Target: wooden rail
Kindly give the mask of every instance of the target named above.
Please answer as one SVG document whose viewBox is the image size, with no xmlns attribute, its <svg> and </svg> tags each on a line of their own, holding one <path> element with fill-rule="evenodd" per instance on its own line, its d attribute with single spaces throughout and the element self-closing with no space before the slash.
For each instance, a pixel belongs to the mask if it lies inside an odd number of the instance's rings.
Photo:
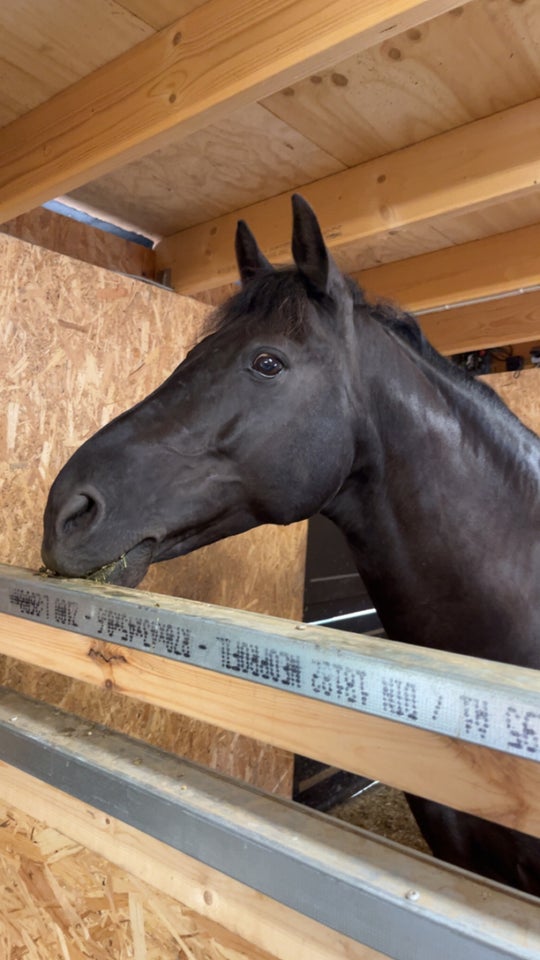
<svg viewBox="0 0 540 960">
<path fill-rule="evenodd" d="M 18 610 L 19 616 L 0 611 L 0 653 L 126 696 L 237 731 L 540 836 L 540 674 L 535 671 L 323 629 L 179 599 L 79 581 L 61 581 L 0 565 L 0 610 Z M 474 960 L 536 960 L 540 941 L 540 919 L 532 899 L 361 832 L 179 760 L 154 748 L 0 688 L 0 802 L 40 820 L 156 888 L 164 891 L 251 945 L 254 959 L 270 954 L 280 960 L 416 960 L 417 955 L 447 960 L 463 954 Z M 414 686 L 421 693 L 433 685 L 438 704 L 457 692 L 462 723 L 454 737 L 414 725 L 420 717 L 401 708 Z M 346 699 L 345 673 L 357 663 L 361 691 L 373 694 L 377 679 L 393 677 L 401 692 L 400 703 L 369 700 L 369 708 L 389 716 L 365 713 L 362 698 L 346 706 L 320 700 L 321 684 L 334 700 Z M 487 735 L 489 720 L 496 729 L 497 751 L 470 741 Z M 341 688 L 330 688 L 331 667 L 338 663 Z M 215 655 L 221 649 L 215 669 L 200 666 Z M 316 680 L 311 692 L 299 678 Z M 233 675 L 235 670 L 253 675 L 250 680 Z M 426 723 L 437 726 L 430 706 Z"/>
<path fill-rule="evenodd" d="M 535 671 L 355 636 L 350 638 L 336 631 L 334 647 L 341 644 L 344 659 L 351 647 L 368 652 L 366 657 L 415 672 L 429 685 L 437 685 L 437 663 L 442 683 L 446 677 L 465 683 L 458 719 L 463 730 L 450 735 L 416 726 L 400 707 L 379 711 L 379 715 L 364 714 L 361 700 L 353 709 L 323 700 L 293 692 L 289 672 L 274 686 L 242 679 L 234 671 L 220 672 L 135 649 L 129 635 L 129 619 L 118 622 L 127 635 L 112 644 L 70 630 L 69 603 L 60 607 L 63 628 L 4 613 L 0 615 L 0 653 L 61 674 L 260 739 L 266 742 L 375 779 L 540 837 L 540 762 L 540 740 L 535 724 L 540 716 L 540 675 Z M 255 644 L 267 641 L 277 643 L 296 633 L 295 623 L 132 591 L 98 587 L 81 581 L 50 581 L 67 601 L 79 602 L 82 596 L 99 605 L 100 596 L 133 609 L 143 606 L 145 615 L 153 604 L 155 621 L 165 623 L 168 610 L 210 623 L 213 631 L 202 634 L 203 648 L 237 628 L 248 632 Z M 479 745 L 483 742 L 482 725 L 487 728 L 483 704 L 490 686 L 501 691 L 503 736 L 498 751 Z M 14 587 L 9 597 L 19 607 L 27 592 L 30 599 L 27 616 L 42 615 L 33 604 L 43 595 L 38 579 L 18 571 L 22 594 Z M 151 627 L 135 617 L 133 630 L 141 633 L 143 648 L 155 646 Z M 326 639 L 332 632 L 310 628 L 311 642 L 320 642 L 323 659 Z M 401 692 L 405 695 L 407 673 L 400 673 Z M 478 742 L 471 742 L 476 724 L 479 728 Z M 476 677 L 478 697 L 474 695 Z"/>
<path fill-rule="evenodd" d="M 1 802 L 12 802 L 31 815 L 44 817 L 47 824 L 120 865 L 200 909 L 201 900 L 205 916 L 221 912 L 224 926 L 244 936 L 253 920 L 250 957 L 259 960 L 258 946 L 288 960 L 339 958 L 373 960 L 381 954 L 401 960 L 415 960 L 419 957 L 451 960 L 465 955 L 470 960 L 536 960 L 540 946 L 540 916 L 531 899 L 302 807 L 260 792 L 100 726 L 0 688 L 0 767 L 2 774 Z M 334 944 L 325 937 L 320 922 L 334 931 Z M 265 944 L 260 936 L 263 931 L 270 937 Z M 299 944 L 299 931 L 307 940 Z"/>
</svg>

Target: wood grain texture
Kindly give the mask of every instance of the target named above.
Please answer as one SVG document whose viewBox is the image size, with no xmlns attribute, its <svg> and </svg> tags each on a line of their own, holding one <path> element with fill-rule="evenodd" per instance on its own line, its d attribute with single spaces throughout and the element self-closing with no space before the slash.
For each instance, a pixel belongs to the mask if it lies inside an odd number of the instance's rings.
<svg viewBox="0 0 540 960">
<path fill-rule="evenodd" d="M 540 5 L 533 3 L 518 4 L 502 0 L 477 0 L 460 7 L 283 90 L 262 103 L 266 109 L 254 142 L 245 139 L 245 156 L 235 148 L 237 124 L 243 112 L 237 112 L 229 124 L 213 125 L 202 134 L 188 137 L 183 145 L 174 145 L 79 189 L 78 196 L 91 196 L 93 203 L 122 215 L 139 216 L 142 225 L 148 221 L 158 233 L 169 234 L 313 179 L 313 167 L 306 165 L 305 174 L 284 185 L 282 173 L 288 169 L 287 153 L 295 138 L 319 146 L 324 155 L 353 166 L 540 95 Z M 454 223 L 451 236 L 426 227 L 420 236 L 409 230 L 381 238 L 373 251 L 362 245 L 361 263 L 400 258 L 540 219 L 540 202 L 528 216 L 506 204 L 504 220 L 490 226 L 478 212 L 472 216 L 466 230 Z M 268 176 L 265 152 L 257 149 L 259 143 L 281 161 Z M 245 181 L 245 201 L 239 199 L 238 180 Z M 211 178 L 201 176 L 208 168 L 207 155 L 213 158 Z M 276 129 L 274 116 L 286 122 Z M 219 186 L 219 210 L 214 193 Z M 137 211 L 134 192 L 141 207 Z"/>
<path fill-rule="evenodd" d="M 428 338 L 440 352 L 447 355 L 513 344 L 526 343 L 540 337 L 540 292 L 533 292 L 514 297 L 509 297 L 485 303 L 453 308 L 447 311 L 442 310 L 419 317 L 419 321 L 424 332 Z"/>
<path fill-rule="evenodd" d="M 0 174 L 0 219 L 9 219 L 163 145 L 174 131 L 186 135 L 229 115 L 233 110 L 278 90 L 281 86 L 352 53 L 457 5 L 455 0 L 334 0 L 330 7 L 325 0 L 211 0 L 191 12 L 12 123 L 4 129 Z"/>
<path fill-rule="evenodd" d="M 125 696 L 202 720 L 333 766 L 376 779 L 384 783 L 540 837 L 540 764 L 534 761 L 502 753 L 446 736 L 248 681 L 122 647 L 122 658 L 115 657 L 118 647 L 63 630 L 0 613 L 0 652 L 42 669 L 58 671 L 100 689 L 104 687 L 122 692 Z"/>
<path fill-rule="evenodd" d="M 155 278 L 155 255 L 152 249 L 40 207 L 0 226 L 0 233 L 4 233 L 55 252 L 104 268 L 142 277 Z"/>
<path fill-rule="evenodd" d="M 456 304 L 463 300 L 508 293 L 540 282 L 540 268 L 537 252 L 540 241 L 540 226 L 536 223 L 527 227 L 452 246 L 400 260 L 393 260 L 352 274 L 371 300 L 390 299 L 411 312 Z M 453 313 L 445 314 L 454 344 L 468 343 L 471 336 L 476 344 L 488 346 L 485 336 L 490 339 L 489 316 L 484 317 L 485 306 L 481 302 L 467 312 L 467 324 L 461 328 L 452 321 Z M 527 343 L 526 332 L 531 328 L 531 320 L 521 309 L 529 303 L 518 298 L 505 304 L 508 317 L 505 333 L 518 334 L 520 343 Z M 199 292 L 195 295 L 201 302 L 214 306 L 220 305 L 238 289 L 236 283 Z M 405 231 L 401 238 L 409 246 L 420 242 L 418 234 L 411 236 Z M 434 345 L 437 346 L 438 322 L 433 327 Z M 391 251 L 389 244 L 383 240 L 384 247 L 383 256 Z M 439 237 L 439 243 L 448 243 L 448 237 Z M 361 258 L 367 257 L 364 249 Z M 440 348 L 445 349 L 444 339 Z M 533 218 L 536 213 L 533 203 Z"/>
<path fill-rule="evenodd" d="M 139 878 L 144 871 L 134 863 L 130 872 L 111 861 L 112 831 L 124 829 L 96 810 L 87 809 L 87 819 L 96 833 L 109 832 L 108 844 L 101 843 L 101 854 L 80 844 L 80 831 L 69 829 L 76 819 L 68 799 L 58 791 L 51 797 L 47 788 L 31 778 L 18 776 L 2 764 L 2 799 L 0 803 L 0 886 L 2 893 L 0 912 L 0 952 L 5 960 L 134 960 L 224 960 L 269 960 L 269 954 L 172 897 L 170 879 L 158 867 L 155 872 L 163 884 L 160 890 L 154 874 L 152 885 Z M 204 894 L 199 885 L 197 893 L 204 904 Z M 15 797 L 23 808 L 12 805 Z M 58 800 L 58 809 L 53 809 L 53 800 Z M 85 814 L 77 807 L 81 820 Z"/>
<path fill-rule="evenodd" d="M 439 307 L 469 299 L 497 295 L 540 283 L 540 262 L 537 251 L 540 247 L 540 224 L 531 226 L 412 258 L 387 264 L 358 273 L 354 277 L 370 296 L 381 296 L 391 298 L 411 311 Z M 519 300 L 515 306 L 519 311 Z"/>
<path fill-rule="evenodd" d="M 179 222 L 186 226 L 192 225 L 293 187 L 298 183 L 315 180 L 342 169 L 343 165 L 280 120 L 270 115 L 256 103 L 235 112 L 224 120 L 153 153 L 147 157 L 71 192 L 73 198 L 139 225 L 141 229 L 163 236 L 175 231 Z"/>
<path fill-rule="evenodd" d="M 396 230 L 426 225 L 444 228 L 445 219 L 500 203 L 538 194 L 538 157 L 540 149 L 540 103 L 538 99 L 434 137 L 421 143 L 332 175 L 302 188 L 302 193 L 315 209 L 330 249 L 337 253 L 345 251 L 344 269 L 351 270 L 351 260 L 367 247 Z M 276 264 L 290 260 L 290 191 L 171 236 L 157 245 L 156 254 L 158 266 L 172 268 L 174 289 L 187 293 L 222 285 L 236 278 L 233 240 L 237 219 L 248 221 L 266 255 Z"/>
<path fill-rule="evenodd" d="M 48 488 L 59 468 L 85 438 L 158 385 L 203 333 L 209 309 L 191 300 L 0 234 L 3 277 L 0 291 L 1 376 L 0 477 L 3 534 L 1 560 L 37 568 L 40 563 L 42 516 Z M 207 548 L 186 558 L 153 567 L 145 582 L 159 591 L 293 617 L 301 617 L 306 529 L 304 524 L 288 528 L 263 528 Z M 196 758 L 272 790 L 291 793 L 292 759 L 260 745 L 162 713 L 149 711 L 119 698 L 97 698 L 91 690 L 69 685 L 53 676 L 20 669 L 20 664 L 3 661 L 0 676 L 9 684 L 89 717 L 106 721 L 109 714 L 116 729 L 137 730 L 159 746 Z"/>
<path fill-rule="evenodd" d="M 148 960 L 238 960 L 247 953 L 247 960 L 265 957 L 267 951 L 278 960 L 379 960 L 382 955 L 298 913 L 84 803 L 12 767 L 0 763 L 2 790 L 0 813 L 0 887 L 11 887 L 8 902 L 0 907 L 0 932 L 2 928 L 2 916 L 24 935 L 17 912 L 23 899 L 22 918 L 40 923 L 39 932 L 62 926 L 70 933 L 78 914 L 72 907 L 86 906 L 82 929 L 98 935 L 97 918 L 116 946 L 121 932 L 131 933 L 125 910 L 129 891 L 143 901 L 147 930 Z M 28 898 L 26 885 L 32 865 L 38 877 L 52 876 L 62 884 L 63 898 L 48 884 L 41 891 L 35 884 Z M 92 960 L 125 960 L 121 945 L 118 953 L 92 954 Z M 155 941 L 164 918 L 171 940 L 163 934 L 157 951 Z M 27 960 L 49 960 L 57 954 L 21 955 Z M 22 878 L 19 871 L 22 862 L 28 867 Z M 1 957 L 16 960 L 7 950 Z M 83 955 L 70 956 L 69 960 L 82 960 Z M 133 946 L 127 935 L 125 949 Z M 175 943 L 176 953 L 167 952 Z M 208 952 L 198 953 L 203 944 Z"/>
<path fill-rule="evenodd" d="M 492 236 L 498 233 L 510 232 L 540 222 L 540 190 L 512 200 L 505 196 L 483 207 L 456 212 L 450 212 L 439 218 L 392 226 L 386 233 L 382 232 L 348 248 L 337 251 L 336 258 L 344 271 L 353 273 L 387 263 L 410 258 Z"/>
<path fill-rule="evenodd" d="M 266 108 L 348 166 L 354 166 L 475 120 L 540 96 L 540 5 L 534 2 L 514 3 L 507 0 L 475 0 L 470 3 L 403 33 L 299 82 L 262 101 Z"/>
<path fill-rule="evenodd" d="M 85 0 L 84 4 L 74 3 L 70 0 L 2 0 L 0 7 L 0 59 L 2 64 L 0 98 L 0 127 L 8 123 L 51 98 L 65 88 L 118 56 L 154 33 L 150 26 L 127 9 L 113 0 Z"/>
<path fill-rule="evenodd" d="M 519 417 L 530 429 L 540 435 L 540 372 L 536 369 L 521 370 L 517 375 L 507 372 L 487 375 L 481 378 L 485 382 L 494 389 L 508 406 L 515 411 L 519 411 Z"/>
<path fill-rule="evenodd" d="M 115 0 L 118 4 L 149 25 L 157 30 L 169 25 L 174 21 L 207 2 L 207 0 Z"/>
</svg>

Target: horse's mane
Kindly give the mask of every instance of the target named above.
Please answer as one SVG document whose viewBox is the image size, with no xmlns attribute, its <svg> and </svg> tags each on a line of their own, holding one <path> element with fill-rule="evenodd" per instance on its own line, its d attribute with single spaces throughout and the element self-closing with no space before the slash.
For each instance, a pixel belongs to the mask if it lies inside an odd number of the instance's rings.
<svg viewBox="0 0 540 960">
<path fill-rule="evenodd" d="M 508 407 L 488 385 L 479 380 L 466 370 L 438 352 L 427 339 L 423 333 L 417 320 L 414 315 L 402 309 L 391 301 L 381 299 L 374 302 L 366 301 L 361 289 L 352 278 L 346 277 L 346 281 L 357 308 L 367 309 L 371 317 L 375 319 L 392 334 L 407 345 L 427 366 L 462 388 L 467 392 L 472 392 L 508 414 Z"/>
</svg>

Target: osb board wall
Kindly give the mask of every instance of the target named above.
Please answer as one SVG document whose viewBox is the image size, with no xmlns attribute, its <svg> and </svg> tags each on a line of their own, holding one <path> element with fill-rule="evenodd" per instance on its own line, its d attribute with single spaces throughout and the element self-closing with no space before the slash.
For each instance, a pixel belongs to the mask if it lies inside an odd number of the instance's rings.
<svg viewBox="0 0 540 960">
<path fill-rule="evenodd" d="M 514 373 L 508 372 L 487 375 L 481 378 L 493 389 L 497 392 L 504 401 L 529 428 L 540 435 L 540 370 L 533 368 Z"/>
<path fill-rule="evenodd" d="M 1 458 L 0 473 L 2 537 L 0 561 L 34 568 L 39 566 L 42 514 L 48 489 L 57 471 L 84 438 L 158 385 L 203 332 L 209 309 L 199 303 L 0 234 L 1 277 L 0 324 L 1 358 L 0 362 Z M 149 707 L 105 691 L 98 696 L 92 688 L 3 659 L 0 663 L 0 681 L 92 720 L 102 722 L 270 790 L 291 794 L 292 758 L 276 749 Z M 304 568 L 305 528 L 301 525 L 289 528 L 263 528 L 210 547 L 190 557 L 156 566 L 143 584 L 160 592 L 294 618 L 301 616 Z"/>
<path fill-rule="evenodd" d="M 155 889 L 55 830 L 14 808 L 0 803 L 0 957 L 4 960 L 268 960 L 269 956 L 160 891 Z"/>
<path fill-rule="evenodd" d="M 0 232 L 43 247 L 50 250 L 108 269 L 153 279 L 155 274 L 155 255 L 152 249 L 40 207 L 0 225 Z"/>
</svg>

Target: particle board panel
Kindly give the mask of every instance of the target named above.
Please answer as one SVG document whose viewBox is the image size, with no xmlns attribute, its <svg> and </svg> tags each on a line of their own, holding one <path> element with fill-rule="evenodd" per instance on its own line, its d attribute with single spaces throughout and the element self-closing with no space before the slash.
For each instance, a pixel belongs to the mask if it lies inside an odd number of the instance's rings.
<svg viewBox="0 0 540 960">
<path fill-rule="evenodd" d="M 540 95 L 540 3 L 503 0 L 474 0 L 355 56 L 299 82 L 262 101 L 266 108 L 348 166 L 353 166 Z"/>
<path fill-rule="evenodd" d="M 2 0 L 0 7 L 0 60 L 1 66 L 0 125 L 4 125 L 47 100 L 63 89 L 137 44 L 153 33 L 153 28 L 120 4 L 110 0 L 85 0 L 85 4 L 75 3 L 70 0 Z"/>
<path fill-rule="evenodd" d="M 203 333 L 209 310 L 200 303 L 0 234 L 0 253 L 2 257 L 0 394 L 2 399 L 0 485 L 3 532 L 1 558 L 4 562 L 39 567 L 42 514 L 48 489 L 59 468 L 86 437 L 157 386 Z M 305 542 L 304 524 L 287 528 L 263 528 L 206 548 L 205 552 L 154 567 L 146 581 L 153 590 L 295 618 L 301 617 Z M 160 713 L 154 715 L 122 699 L 100 698 L 82 684 L 68 689 L 60 677 L 24 670 L 18 663 L 2 662 L 0 680 L 92 719 L 111 720 L 116 729 L 151 738 L 156 745 L 201 760 L 265 788 L 290 793 L 292 772 L 291 757 L 254 742 Z"/>
<path fill-rule="evenodd" d="M 152 279 L 155 274 L 155 255 L 152 249 L 41 207 L 0 225 L 0 232 L 40 246 L 52 251 L 108 269 Z"/>
<path fill-rule="evenodd" d="M 70 193 L 75 200 L 136 224 L 143 231 L 165 235 L 175 232 L 178 223 L 192 225 L 241 207 L 263 197 L 269 197 L 302 183 L 314 180 L 343 169 L 343 165 L 296 131 L 257 104 L 236 111 L 225 120 L 214 124 L 184 139 L 177 139 L 166 147 Z"/>
<path fill-rule="evenodd" d="M 486 375 L 481 379 L 497 392 L 503 400 L 530 429 L 540 435 L 540 371 L 534 368 L 514 373 L 505 372 Z"/>
<path fill-rule="evenodd" d="M 9 804 L 0 801 L 0 887 L 2 894 L 0 913 L 0 955 L 6 960 L 134 960 L 225 960 L 269 960 L 269 955 L 171 897 L 168 890 L 159 890 L 72 839 L 50 825 Z"/>
<path fill-rule="evenodd" d="M 2 801 L 0 805 L 0 857 L 7 857 L 12 834 L 22 833 L 21 846 L 27 857 L 53 869 L 56 847 L 59 859 L 74 847 L 74 858 L 82 849 L 83 865 L 103 863 L 115 865 L 114 877 L 127 875 L 143 882 L 142 888 L 154 903 L 162 903 L 155 891 L 167 893 L 163 901 L 166 906 L 170 896 L 188 909 L 175 911 L 180 933 L 186 920 L 197 916 L 200 935 L 210 934 L 221 948 L 217 957 L 204 955 L 204 960 L 232 960 L 226 947 L 241 950 L 246 941 L 250 944 L 249 958 L 265 956 L 265 950 L 280 960 L 380 960 L 382 955 L 298 913 L 192 858 L 12 767 L 2 765 Z M 110 897 L 104 898 L 98 887 L 95 905 L 104 910 L 104 925 L 109 919 Z M 192 941 L 184 936 L 182 947 L 173 960 L 195 960 L 189 950 Z M 40 902 L 41 909 L 55 911 L 55 900 Z M 70 881 L 65 895 L 68 901 L 74 897 Z M 98 873 L 98 881 L 108 880 L 108 870 L 104 877 Z M 90 851 L 96 858 L 86 858 Z M 27 844 L 29 826 L 31 842 Z M 68 960 L 80 960 L 77 955 Z M 16 920 L 12 913 L 7 919 Z"/>
</svg>

